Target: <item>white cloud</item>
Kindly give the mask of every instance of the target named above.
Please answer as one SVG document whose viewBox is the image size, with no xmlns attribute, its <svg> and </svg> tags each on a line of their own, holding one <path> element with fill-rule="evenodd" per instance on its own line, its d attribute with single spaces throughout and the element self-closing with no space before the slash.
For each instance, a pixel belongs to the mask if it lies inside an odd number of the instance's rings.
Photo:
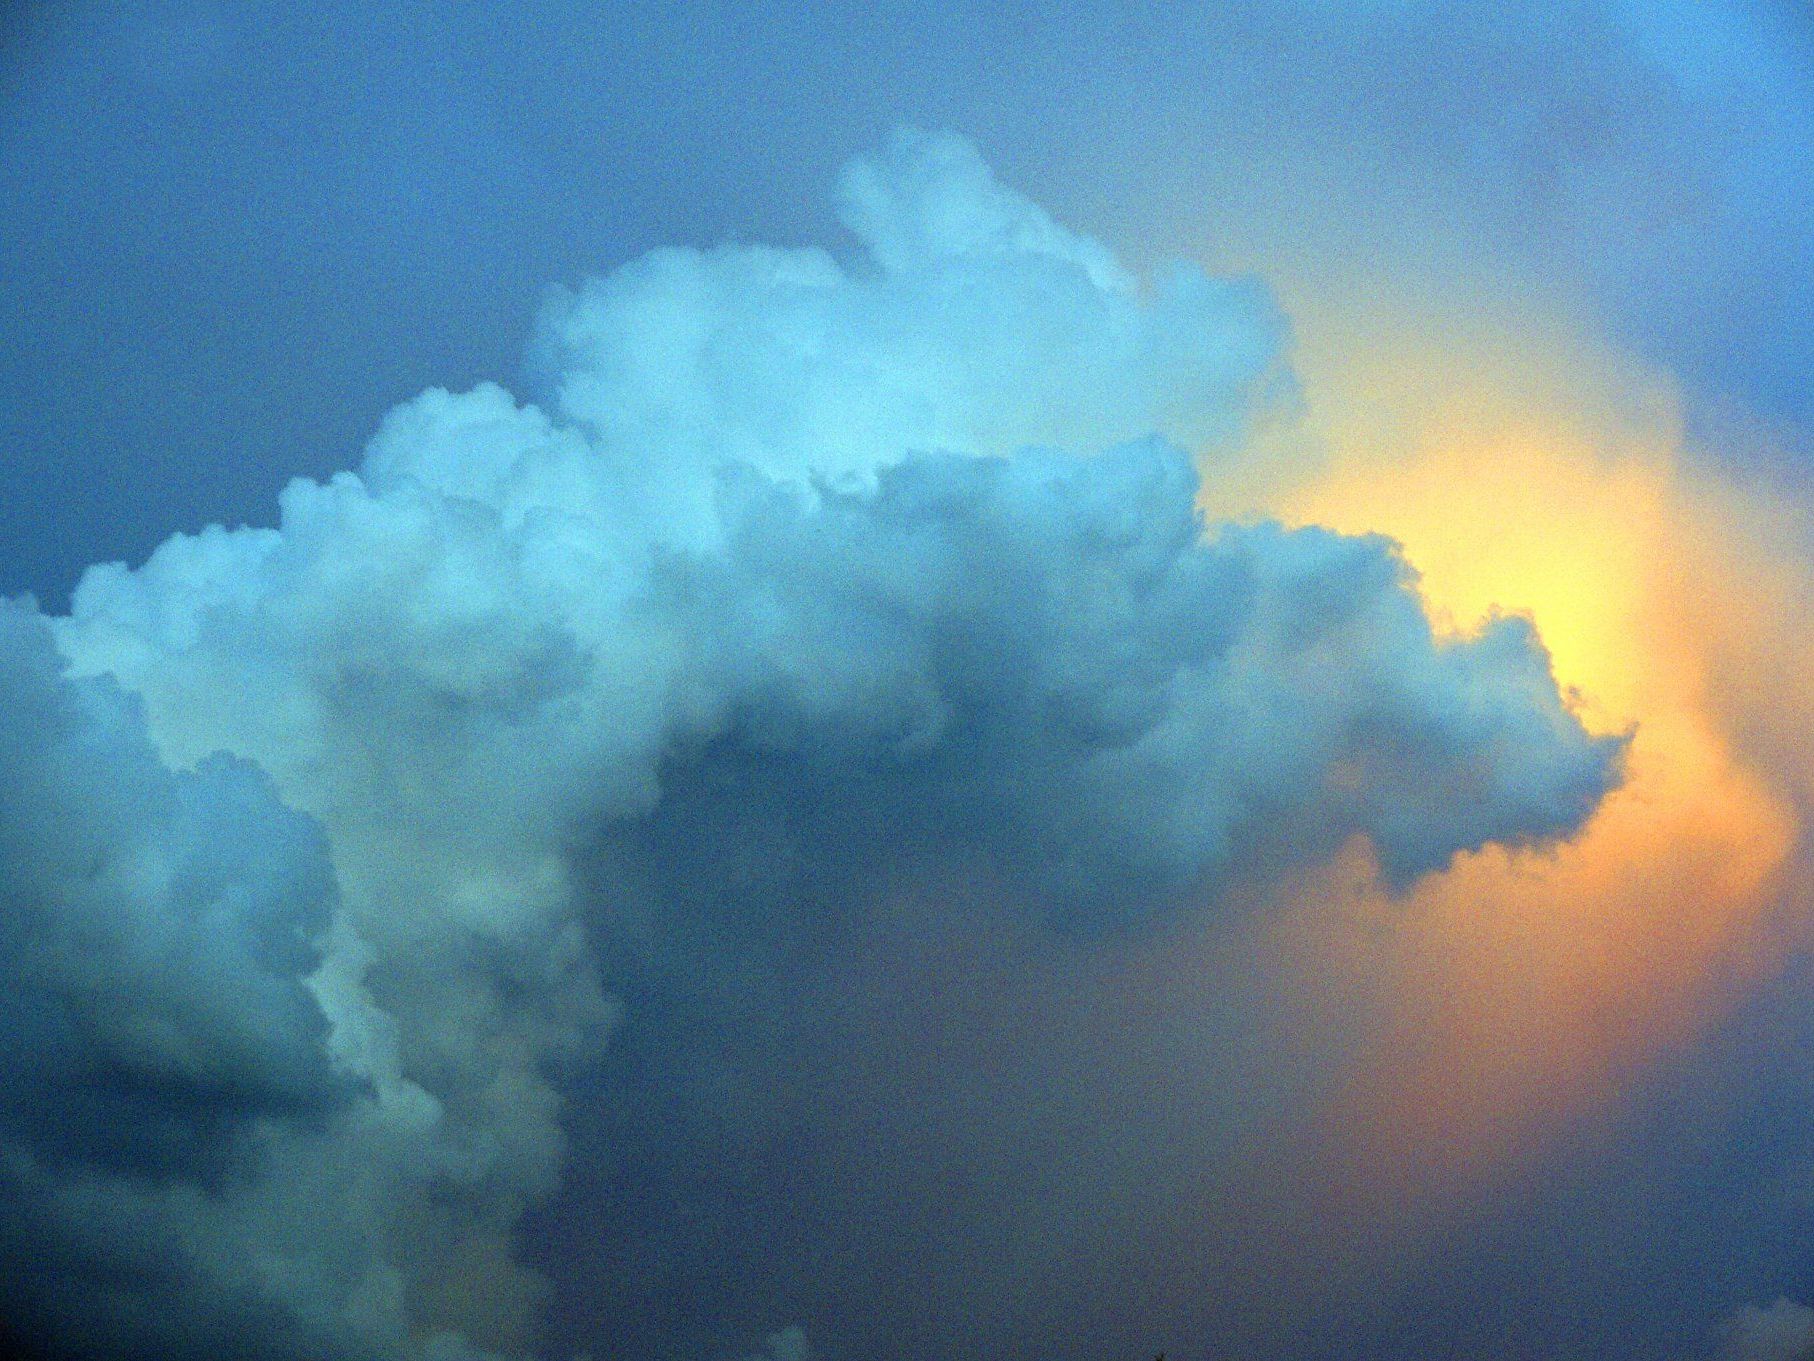
<svg viewBox="0 0 1814 1361">
<path fill-rule="evenodd" d="M 1403 563 L 1386 541 L 1198 521 L 1194 453 L 1233 455 L 1252 407 L 1277 393 L 1281 324 L 1263 294 L 1180 268 L 1148 287 L 995 181 L 963 142 L 908 133 L 844 179 L 845 217 L 870 255 L 858 265 L 758 247 L 656 252 L 552 308 L 542 348 L 558 376 L 551 410 L 521 405 L 497 387 L 429 393 L 391 414 L 358 473 L 287 489 L 280 528 L 173 537 L 142 569 L 95 568 L 55 633 L 79 680 L 50 680 L 41 638 L 22 691 L 87 714 L 47 756 L 37 727 L 6 727 L 14 806 L 55 825 L 20 846 L 69 844 L 46 923 L 91 942 L 38 979 L 83 1025 L 82 1050 L 193 1102 L 170 1115 L 173 1148 L 228 1120 L 248 1159 L 212 1182 L 179 1157 L 162 1183 L 127 1185 L 58 1129 L 9 1128 L 6 1155 L 31 1161 L 0 1206 L 8 1232 L 47 1233 L 60 1245 L 31 1289 L 51 1327 L 165 1354 L 238 1344 L 280 1355 L 520 1354 L 533 1347 L 542 1283 L 513 1259 L 513 1227 L 562 1175 L 560 1065 L 601 1053 L 617 1014 L 600 975 L 600 954 L 677 962 L 691 991 L 655 1000 L 643 1041 L 658 1072 L 677 1015 L 734 1029 L 737 996 L 783 1010 L 813 1003 L 763 979 L 760 941 L 813 941 L 821 909 L 853 909 L 899 860 L 943 856 L 996 878 L 1004 906 L 1095 933 L 1168 910 L 1213 910 L 1228 882 L 1266 878 L 1369 837 L 1388 876 L 1402 883 L 1488 841 L 1527 844 L 1571 834 L 1617 776 L 1620 743 L 1588 736 L 1565 708 L 1528 626 L 1504 620 L 1470 641 L 1434 638 Z M 82 1237 L 142 1244 L 181 1277 L 147 1284 L 123 1266 L 104 1320 L 83 1322 Z M 5 965 L 24 975 L 33 944 L 16 940 Z M 804 1347 L 791 1331 L 770 1342 L 777 1361 Z"/>
</svg>

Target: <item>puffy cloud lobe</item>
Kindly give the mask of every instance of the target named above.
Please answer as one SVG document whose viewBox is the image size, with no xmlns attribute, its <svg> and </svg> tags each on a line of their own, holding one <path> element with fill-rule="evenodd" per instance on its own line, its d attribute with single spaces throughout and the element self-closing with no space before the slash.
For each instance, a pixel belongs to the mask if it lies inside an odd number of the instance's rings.
<svg viewBox="0 0 1814 1361">
<path fill-rule="evenodd" d="M 1186 889 L 1210 896 L 1228 870 L 1324 859 L 1355 833 L 1369 836 L 1390 878 L 1402 883 L 1490 840 L 1535 841 L 1574 830 L 1616 778 L 1618 739 L 1590 739 L 1563 707 L 1528 623 L 1505 618 L 1470 640 L 1435 640 L 1406 568 L 1386 540 L 1227 525 L 1207 540 L 1194 511 L 1195 473 L 1182 452 L 1149 442 L 1082 459 L 1030 451 L 1014 459 L 913 458 L 880 472 L 873 492 L 821 488 L 815 498 L 744 475 L 725 491 L 726 551 L 658 568 L 659 598 L 682 614 L 725 718 L 702 753 L 760 783 L 786 782 L 790 808 L 877 799 L 874 821 L 1002 859 L 1009 877 L 1061 911 L 1086 909 L 1120 921 Z"/>
<path fill-rule="evenodd" d="M 181 873 L 228 907 L 242 950 L 198 960 L 168 984 L 130 971 L 116 983 L 148 1025 L 103 1041 L 129 1070 L 172 1075 L 272 1119 L 328 1111 L 271 1155 L 285 1185 L 248 1175 L 184 1230 L 198 1259 L 216 1260 L 283 1223 L 294 1269 L 271 1307 L 320 1324 L 296 1352 L 439 1355 L 532 1350 L 541 1286 L 512 1259 L 512 1228 L 561 1176 L 563 1071 L 623 1055 L 606 1124 L 632 1142 L 662 1139 L 665 1089 L 708 1103 L 762 1080 L 760 1045 L 718 1046 L 751 1066 L 727 1085 L 691 1081 L 708 1050 L 758 1002 L 789 1027 L 808 1023 L 814 999 L 764 980 L 765 968 L 823 947 L 824 922 L 872 903 L 894 874 L 930 865 L 992 883 L 996 909 L 1100 933 L 1167 910 L 1218 911 L 1231 884 L 1267 880 L 1364 836 L 1396 885 L 1491 841 L 1524 846 L 1571 834 L 1618 776 L 1620 741 L 1588 735 L 1562 702 L 1530 625 L 1505 618 L 1466 640 L 1435 637 L 1404 563 L 1386 540 L 1200 522 L 1193 456 L 1230 452 L 1251 408 L 1279 392 L 1280 323 L 1261 294 L 1182 268 L 1148 288 L 994 180 L 963 142 L 909 133 L 845 177 L 844 215 L 869 257 L 848 269 L 821 252 L 661 251 L 553 305 L 540 349 L 554 404 L 522 407 L 498 387 L 426 395 L 392 413 L 359 472 L 288 489 L 280 529 L 174 537 L 141 569 L 95 568 L 55 630 L 87 696 L 137 691 L 170 775 L 139 738 L 139 764 L 174 790 L 157 843 L 247 847 L 271 783 L 299 813 L 269 814 L 298 846 L 323 829 L 339 891 L 330 927 L 318 900 L 300 951 L 283 855 L 187 860 Z M 95 908 L 108 932 L 168 916 L 154 876 Z M 326 1053 L 358 1086 L 331 1112 Z M 618 1012 L 605 983 L 625 990 L 627 1040 L 606 1045 Z M 681 1154 L 711 1156 L 689 1124 L 671 1132 Z"/>
<path fill-rule="evenodd" d="M 44 620 L 27 605 L 6 602 L 0 608 L 0 1007 L 8 1039 L 0 1064 L 0 1237 L 8 1246 L 7 1305 L 36 1326 L 74 1314 L 104 1335 L 125 1320 L 104 1302 L 148 1279 L 158 1290 L 176 1285 L 184 1243 L 156 1233 L 131 1204 L 140 1183 L 218 1192 L 246 1172 L 257 1126 L 271 1121 L 316 1128 L 353 1095 L 329 1059 L 326 1020 L 303 980 L 316 967 L 335 892 L 324 839 L 316 823 L 282 804 L 261 772 L 240 759 L 218 755 L 190 771 L 172 771 L 159 759 L 146 734 L 140 706 L 108 679 L 70 680 Z"/>
<path fill-rule="evenodd" d="M 726 462 L 745 462 L 781 477 L 866 473 L 916 450 L 1007 456 L 1030 444 L 1091 451 L 1155 433 L 1195 450 L 1237 436 L 1249 406 L 1285 383 L 1278 359 L 1283 323 L 1265 291 L 1255 283 L 1217 280 L 1181 265 L 1143 289 L 1097 243 L 1065 231 L 1038 208 L 995 182 L 971 145 L 953 137 L 901 132 L 882 156 L 853 163 L 842 184 L 842 218 L 868 254 L 862 266 L 845 269 L 822 251 L 749 248 L 659 251 L 554 302 L 544 318 L 540 346 L 559 413 L 589 432 L 611 472 L 594 485 L 635 488 L 639 524 L 671 515 L 675 534 L 709 520 L 709 473 Z M 400 463 L 381 441 L 374 467 L 391 476 Z M 414 476 L 436 475 L 411 455 Z"/>
<path fill-rule="evenodd" d="M 316 939 L 327 923 L 334 891 L 324 840 L 316 824 L 280 803 L 262 774 L 245 762 L 221 755 L 191 772 L 173 772 L 160 761 L 145 734 L 139 706 L 107 680 L 70 681 L 44 622 L 25 606 L 0 607 L 0 663 L 7 722 L 0 734 L 0 836 L 4 849 L 6 1001 L 17 1043 L 6 1057 L 24 1083 L 7 1085 L 8 1129 L 40 1159 L 90 1161 L 110 1171 L 185 1172 L 221 1150 L 190 1146 L 185 1111 L 232 1117 L 302 1117 L 331 1107 L 343 1094 L 326 1056 L 326 1020 L 301 981 L 319 961 Z M 38 1083 L 79 1072 L 82 1090 L 60 1092 L 51 1111 Z M 93 1118 L 68 1122 L 71 1101 L 94 1102 Z"/>
</svg>

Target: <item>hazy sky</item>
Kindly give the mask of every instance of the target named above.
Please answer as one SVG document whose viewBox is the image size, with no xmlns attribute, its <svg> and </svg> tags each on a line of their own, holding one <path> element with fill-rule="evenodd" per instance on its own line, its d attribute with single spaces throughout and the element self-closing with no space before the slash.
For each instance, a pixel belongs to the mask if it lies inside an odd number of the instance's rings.
<svg viewBox="0 0 1814 1361">
<path fill-rule="evenodd" d="M 1273 1357 L 1299 1361 L 1809 1361 L 1814 1349 L 1814 333 L 1814 22 L 1794 3 L 1035 5 L 285 5 L 12 5 L 0 20 L 0 833 L 0 1331 L 60 1357 L 325 1361 L 784 1361 Z"/>
</svg>

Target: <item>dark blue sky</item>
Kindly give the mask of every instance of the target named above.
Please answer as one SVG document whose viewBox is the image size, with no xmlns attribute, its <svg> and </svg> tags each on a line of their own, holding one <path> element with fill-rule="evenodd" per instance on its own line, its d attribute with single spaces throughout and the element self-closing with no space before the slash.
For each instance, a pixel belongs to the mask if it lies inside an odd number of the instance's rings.
<svg viewBox="0 0 1814 1361">
<path fill-rule="evenodd" d="M 1392 258 L 1453 263 L 1587 298 L 1598 322 L 1672 368 L 1712 412 L 1805 423 L 1814 247 L 1814 46 L 1796 5 L 1325 6 L 1244 2 L 1211 7 L 996 4 L 576 5 L 326 5 L 146 3 L 8 7 L 0 66 L 0 448 L 0 590 L 36 590 L 54 604 L 88 562 L 142 556 L 172 529 L 269 520 L 285 480 L 351 466 L 385 409 L 429 385 L 515 378 L 543 289 L 607 269 L 657 244 L 749 239 L 842 245 L 823 196 L 840 163 L 904 121 L 972 136 L 1004 179 L 1137 262 L 1183 251 L 1215 263 Z"/>
</svg>

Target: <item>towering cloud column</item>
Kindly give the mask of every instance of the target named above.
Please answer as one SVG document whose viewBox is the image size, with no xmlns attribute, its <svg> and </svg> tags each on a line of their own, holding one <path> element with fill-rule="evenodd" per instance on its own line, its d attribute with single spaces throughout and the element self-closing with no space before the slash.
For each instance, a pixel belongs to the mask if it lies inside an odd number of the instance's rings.
<svg viewBox="0 0 1814 1361">
<path fill-rule="evenodd" d="M 1240 460 L 1250 415 L 1288 394 L 1279 319 L 1263 291 L 1182 266 L 1146 282 L 994 181 L 967 143 L 909 133 L 846 172 L 840 200 L 860 258 L 755 247 L 659 251 L 554 302 L 537 348 L 549 402 L 524 406 L 496 387 L 426 394 L 390 415 L 357 472 L 287 489 L 280 526 L 173 537 L 141 569 L 92 569 L 65 620 L 5 614 L 0 806 L 10 918 L 0 946 L 28 1041 L 0 1128 L 0 1236 L 47 1242 L 4 1306 L 32 1334 L 139 1356 L 451 1357 L 534 1352 L 549 1290 L 513 1237 L 526 1209 L 608 1165 L 634 1174 L 628 1196 L 567 1195 L 542 1238 L 680 1245 L 702 1166 L 789 1120 L 803 1141 L 844 1128 L 902 1050 L 875 998 L 846 985 L 861 961 L 896 974 L 985 936 L 1030 952 L 1002 986 L 1063 1024 L 1051 967 L 1172 921 L 1222 919 L 1252 890 L 1359 846 L 1394 891 L 1486 844 L 1531 848 L 1573 834 L 1619 777 L 1623 738 L 1589 734 L 1559 694 L 1531 624 L 1504 618 L 1463 639 L 1434 633 L 1405 562 L 1387 539 L 1200 520 L 1196 460 Z M 661 1297 L 735 1303 L 756 1288 L 733 1195 L 716 1197 L 723 1248 L 676 1247 L 642 1328 L 661 1328 Z M 1028 1081 L 992 1108 L 1010 1132 L 1100 1060 L 1040 1039 L 1012 1051 Z M 842 1016 L 838 1071 L 815 1075 L 814 1027 Z M 1118 1173 L 1081 1164 L 1078 1194 L 1115 1202 Z M 966 1073 L 925 1065 L 928 1101 L 962 1091 Z M 831 1184 L 802 1184 L 799 1204 L 835 1201 Z"/>
</svg>

